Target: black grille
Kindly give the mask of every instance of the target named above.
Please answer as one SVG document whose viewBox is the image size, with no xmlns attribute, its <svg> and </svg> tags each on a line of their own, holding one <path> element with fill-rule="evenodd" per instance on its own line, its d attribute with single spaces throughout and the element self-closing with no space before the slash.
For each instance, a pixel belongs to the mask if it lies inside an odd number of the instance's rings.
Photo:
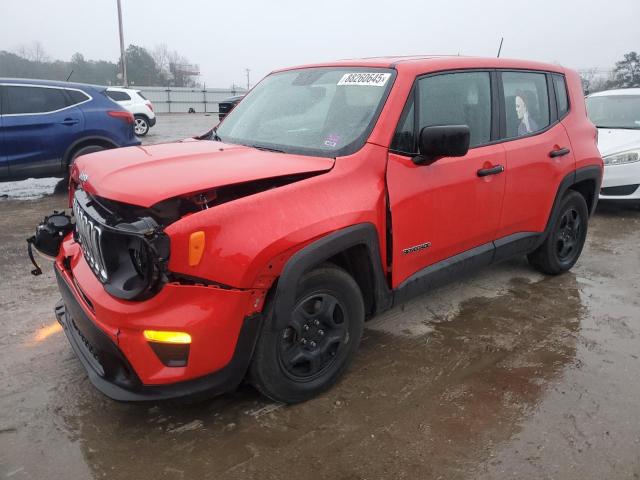
<svg viewBox="0 0 640 480">
<path fill-rule="evenodd" d="M 101 227 L 81 208 L 77 198 L 74 198 L 73 206 L 73 210 L 76 221 L 76 238 L 81 247 L 84 257 L 88 264 L 100 281 L 104 283 L 108 280 L 108 275 L 102 249 L 103 231 Z"/>
<path fill-rule="evenodd" d="M 639 184 L 633 185 L 628 185 L 613 187 L 605 187 L 600 190 L 603 195 L 620 196 L 624 196 L 633 194 L 638 188 Z"/>
</svg>

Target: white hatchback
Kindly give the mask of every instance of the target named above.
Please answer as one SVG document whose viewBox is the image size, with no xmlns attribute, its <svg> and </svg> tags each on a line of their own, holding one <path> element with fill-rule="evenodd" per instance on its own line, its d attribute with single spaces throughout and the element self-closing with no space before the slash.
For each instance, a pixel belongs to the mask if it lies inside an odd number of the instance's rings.
<svg viewBox="0 0 640 480">
<path fill-rule="evenodd" d="M 631 200 L 640 201 L 640 88 L 627 88 L 597 92 L 585 98 L 589 117 L 598 129 L 598 146 L 604 162 L 604 173 L 599 200 Z"/>
<path fill-rule="evenodd" d="M 140 90 L 118 87 L 109 87 L 106 92 L 108 96 L 129 111 L 134 115 L 134 131 L 136 135 L 141 137 L 146 135 L 151 127 L 155 126 L 156 120 L 152 102 L 146 99 Z"/>
</svg>

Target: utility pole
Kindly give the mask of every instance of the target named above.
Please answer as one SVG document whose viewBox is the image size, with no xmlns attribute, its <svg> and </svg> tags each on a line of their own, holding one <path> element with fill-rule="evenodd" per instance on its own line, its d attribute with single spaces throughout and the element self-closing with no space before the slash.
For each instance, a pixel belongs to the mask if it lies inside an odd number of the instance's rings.
<svg viewBox="0 0 640 480">
<path fill-rule="evenodd" d="M 120 50 L 121 52 L 122 74 L 124 87 L 127 87 L 128 85 L 126 63 L 125 52 L 124 48 L 123 27 L 122 19 L 121 0 L 117 0 L 118 19 L 119 25 Z"/>
<path fill-rule="evenodd" d="M 247 90 L 251 89 L 250 88 L 250 69 L 246 69 L 247 86 Z"/>
</svg>

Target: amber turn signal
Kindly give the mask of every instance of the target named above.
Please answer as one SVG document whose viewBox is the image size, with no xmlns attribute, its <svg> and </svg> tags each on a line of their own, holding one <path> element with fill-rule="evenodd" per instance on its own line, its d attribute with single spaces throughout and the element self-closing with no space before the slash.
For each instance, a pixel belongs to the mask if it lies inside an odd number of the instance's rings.
<svg viewBox="0 0 640 480">
<path fill-rule="evenodd" d="M 182 332 L 165 331 L 145 330 L 143 333 L 147 341 L 154 342 L 164 343 L 179 344 L 191 344 L 191 337 L 188 333 Z"/>
<path fill-rule="evenodd" d="M 189 253 L 188 257 L 189 266 L 197 266 L 200 262 L 204 252 L 205 240 L 205 233 L 201 231 L 191 233 L 189 241 Z"/>
</svg>

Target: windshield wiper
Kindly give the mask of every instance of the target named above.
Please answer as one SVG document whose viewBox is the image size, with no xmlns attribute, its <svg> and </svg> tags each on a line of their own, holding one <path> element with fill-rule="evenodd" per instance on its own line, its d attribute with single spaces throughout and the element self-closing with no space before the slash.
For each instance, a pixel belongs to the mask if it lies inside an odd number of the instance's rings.
<svg viewBox="0 0 640 480">
<path fill-rule="evenodd" d="M 255 144 L 253 145 L 248 145 L 249 147 L 264 151 L 274 152 L 279 153 L 286 153 L 285 151 L 261 145 Z"/>
<path fill-rule="evenodd" d="M 217 127 L 214 127 L 211 131 L 211 135 L 210 139 L 214 141 L 217 141 L 222 142 L 222 140 L 217 133 Z"/>
</svg>

